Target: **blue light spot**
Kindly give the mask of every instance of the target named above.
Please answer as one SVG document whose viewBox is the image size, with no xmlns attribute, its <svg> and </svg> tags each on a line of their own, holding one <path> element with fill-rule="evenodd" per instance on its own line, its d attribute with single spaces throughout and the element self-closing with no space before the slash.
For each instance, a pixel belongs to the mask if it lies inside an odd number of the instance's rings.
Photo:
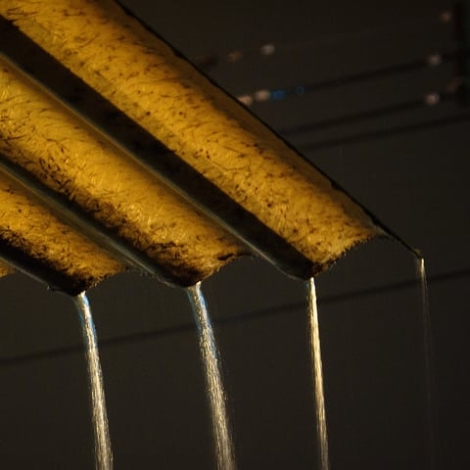
<svg viewBox="0 0 470 470">
<path fill-rule="evenodd" d="M 281 89 L 277 90 L 274 90 L 271 94 L 271 99 L 274 100 L 280 100 L 285 99 L 286 95 L 286 91 Z"/>
</svg>

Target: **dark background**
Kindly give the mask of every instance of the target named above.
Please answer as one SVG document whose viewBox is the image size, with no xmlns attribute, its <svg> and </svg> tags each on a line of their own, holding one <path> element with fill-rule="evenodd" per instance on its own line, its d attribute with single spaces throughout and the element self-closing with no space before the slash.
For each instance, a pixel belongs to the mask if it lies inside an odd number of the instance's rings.
<svg viewBox="0 0 470 470">
<path fill-rule="evenodd" d="M 470 423 L 468 360 L 470 250 L 468 246 L 470 230 L 468 187 L 469 110 L 450 98 L 434 106 L 412 105 L 428 93 L 452 90 L 457 81 L 454 61 L 353 82 L 346 77 L 391 66 L 396 71 L 404 64 L 424 59 L 433 52 L 456 50 L 451 23 L 442 22 L 441 12 L 450 10 L 453 3 L 440 0 L 289 2 L 246 1 L 218 2 L 214 0 L 162 2 L 128 0 L 124 3 L 191 59 L 205 65 L 206 72 L 234 95 L 250 94 L 259 89 L 282 90 L 327 80 L 335 85 L 309 93 L 254 104 L 251 109 L 269 123 L 411 245 L 422 249 L 428 266 L 436 390 L 434 416 L 439 469 L 469 469 L 468 434 Z M 354 250 L 318 280 L 320 319 L 331 464 L 332 470 L 428 469 L 426 390 L 422 318 L 413 257 L 398 244 L 379 240 Z M 108 280 L 89 292 L 101 341 L 101 353 L 116 468 L 206 469 L 215 468 L 209 416 L 195 330 L 184 292 L 129 273 Z M 231 264 L 203 285 L 215 321 L 235 432 L 236 454 L 240 469 L 316 469 L 314 415 L 309 358 L 304 286 L 261 261 L 246 259 Z M 72 301 L 19 274 L 0 279 L 0 467 L 7 469 L 93 469 L 92 435 L 84 359 L 78 323 Z M 368 118 L 338 122 L 339 118 L 385 108 L 396 111 L 371 114 Z M 268 57 L 259 53 L 260 46 L 273 43 L 277 51 Z"/>
</svg>

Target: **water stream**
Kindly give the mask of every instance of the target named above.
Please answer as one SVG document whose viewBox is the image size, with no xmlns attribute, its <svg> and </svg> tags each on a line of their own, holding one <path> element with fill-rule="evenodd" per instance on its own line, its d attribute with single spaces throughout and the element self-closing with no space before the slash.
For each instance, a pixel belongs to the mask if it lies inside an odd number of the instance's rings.
<svg viewBox="0 0 470 470">
<path fill-rule="evenodd" d="M 226 399 L 222 380 L 218 353 L 213 330 L 208 313 L 207 307 L 201 289 L 200 282 L 186 289 L 188 294 L 193 310 L 198 332 L 200 349 L 204 366 L 206 383 L 210 405 L 216 452 L 217 465 L 219 470 L 235 470 L 236 466 L 229 422 L 226 409 Z"/>
<path fill-rule="evenodd" d="M 425 377 L 427 418 L 427 446 L 428 466 L 429 470 L 435 470 L 437 467 L 437 460 L 438 430 L 436 412 L 436 400 L 437 386 L 436 388 L 433 354 L 432 328 L 429 304 L 429 297 L 424 258 L 418 257 L 416 261 L 417 274 L 420 282 L 420 287 L 422 314 L 423 342 L 424 370 Z"/>
<path fill-rule="evenodd" d="M 102 374 L 98 350 L 98 346 L 97 337 L 89 303 L 85 293 L 84 292 L 73 298 L 79 315 L 83 336 L 85 346 L 92 406 L 92 415 L 94 432 L 95 448 L 95 468 L 98 470 L 111 470 L 113 467 L 113 458 L 108 423 Z"/>
<path fill-rule="evenodd" d="M 312 278 L 307 282 L 308 292 L 308 304 L 309 316 L 310 338 L 311 355 L 313 375 L 316 418 L 317 442 L 318 448 L 319 468 L 322 470 L 329 470 L 330 466 L 329 462 L 328 443 L 327 425 L 326 418 L 323 380 L 322 365 L 320 341 L 316 292 L 314 279 Z"/>
</svg>

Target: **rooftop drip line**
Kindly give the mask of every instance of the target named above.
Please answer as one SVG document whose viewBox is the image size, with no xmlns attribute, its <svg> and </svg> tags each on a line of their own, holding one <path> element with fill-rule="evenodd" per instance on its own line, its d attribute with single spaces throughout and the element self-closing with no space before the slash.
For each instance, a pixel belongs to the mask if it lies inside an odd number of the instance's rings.
<svg viewBox="0 0 470 470">
<path fill-rule="evenodd" d="M 352 246 L 378 236 L 386 236 L 385 230 L 365 209 L 230 96 L 199 73 L 190 63 L 113 1 L 59 0 L 45 1 L 8 0 L 0 3 L 0 80 L 2 87 L 0 130 L 0 150 L 8 163 L 1 170 L 18 185 L 18 193 L 49 213 L 76 237 L 82 237 L 90 246 L 90 259 L 82 261 L 81 272 L 68 272 L 68 253 L 62 253 L 57 261 L 49 240 L 39 254 L 29 249 L 37 242 L 26 239 L 25 233 L 43 234 L 41 229 L 22 222 L 12 232 L 9 219 L 0 220 L 1 253 L 13 266 L 26 271 L 35 263 L 34 275 L 73 295 L 122 269 L 136 269 L 175 285 L 189 286 L 207 277 L 231 260 L 243 254 L 258 254 L 295 278 L 308 279 L 324 270 Z M 105 256 L 114 268 L 95 274 L 91 261 L 95 255 Z M 20 172 L 27 172 L 36 183 L 17 183 Z M 20 210 L 10 216 L 23 221 Z M 2 197 L 9 204 L 7 187 Z"/>
</svg>

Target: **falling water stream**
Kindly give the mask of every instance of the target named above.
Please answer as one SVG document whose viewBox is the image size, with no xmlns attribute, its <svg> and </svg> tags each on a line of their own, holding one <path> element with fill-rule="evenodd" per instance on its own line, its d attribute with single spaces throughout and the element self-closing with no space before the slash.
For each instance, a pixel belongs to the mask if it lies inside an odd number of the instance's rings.
<svg viewBox="0 0 470 470">
<path fill-rule="evenodd" d="M 196 322 L 208 393 L 214 435 L 217 465 L 219 470 L 236 470 L 236 466 L 230 426 L 226 408 L 226 399 L 221 374 L 219 356 L 206 304 L 199 283 L 186 289 L 190 300 Z M 113 470 L 113 460 L 106 408 L 102 374 L 98 351 L 97 338 L 89 303 L 85 293 L 80 293 L 74 300 L 80 318 L 85 346 L 91 395 L 95 445 L 96 470 Z M 315 280 L 311 278 L 307 283 L 311 357 L 314 392 L 319 470 L 330 470 L 321 352 Z M 421 293 L 425 371 L 427 415 L 429 470 L 435 470 L 437 457 L 436 453 L 437 431 L 434 402 L 435 398 L 435 381 L 432 357 L 432 336 L 426 275 L 423 257 L 417 257 L 417 270 L 420 281 Z"/>
<path fill-rule="evenodd" d="M 186 289 L 191 303 L 197 327 L 199 339 L 199 343 L 205 371 L 205 379 L 209 398 L 216 451 L 217 466 L 219 470 L 236 470 L 236 465 L 234 455 L 230 426 L 226 409 L 226 402 L 219 361 L 219 357 L 213 331 L 205 301 L 201 289 L 200 282 Z"/>
<path fill-rule="evenodd" d="M 319 330 L 316 292 L 314 279 L 312 278 L 307 282 L 308 292 L 308 306 L 309 316 L 310 338 L 311 356 L 313 373 L 314 391 L 316 418 L 316 424 L 318 451 L 319 466 L 320 470 L 329 470 L 328 438 L 325 407 L 323 377 Z"/>
<path fill-rule="evenodd" d="M 85 293 L 83 292 L 73 298 L 79 314 L 86 351 L 90 390 L 91 390 L 92 411 L 95 445 L 95 466 L 97 470 L 111 470 L 113 467 L 113 458 L 108 424 L 102 374 L 98 351 L 97 337 L 89 303 Z"/>
<path fill-rule="evenodd" d="M 424 367 L 426 392 L 427 422 L 427 426 L 428 466 L 429 470 L 435 470 L 437 466 L 437 457 L 438 431 L 435 402 L 436 398 L 436 388 L 433 355 L 432 326 L 429 305 L 429 298 L 424 258 L 417 257 L 416 264 L 418 277 L 420 282 L 422 314 L 423 342 Z"/>
</svg>

